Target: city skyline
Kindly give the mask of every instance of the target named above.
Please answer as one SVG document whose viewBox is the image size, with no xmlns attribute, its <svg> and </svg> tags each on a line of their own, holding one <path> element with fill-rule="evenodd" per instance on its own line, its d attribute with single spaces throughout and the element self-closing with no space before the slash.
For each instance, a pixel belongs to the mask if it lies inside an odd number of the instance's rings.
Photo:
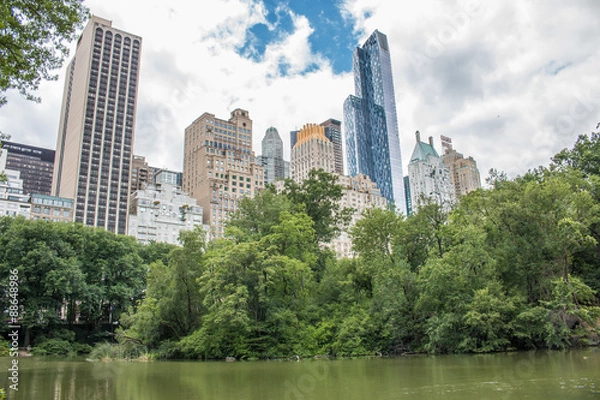
<svg viewBox="0 0 600 400">
<path fill-rule="evenodd" d="M 113 21 L 113 25 L 145 38 L 142 56 L 135 154 L 145 155 L 155 166 L 182 171 L 184 128 L 206 109 L 223 116 L 238 106 L 252 112 L 256 132 L 264 132 L 270 125 L 278 128 L 284 142 L 284 158 L 289 160 L 289 131 L 300 129 L 303 124 L 329 118 L 342 119 L 342 101 L 353 88 L 351 68 L 352 48 L 363 43 L 375 28 L 386 34 L 390 42 L 404 171 L 416 129 L 437 139 L 440 135 L 451 136 L 461 151 L 477 159 L 484 182 L 491 167 L 515 176 L 539 165 L 547 165 L 554 154 L 566 147 L 572 147 L 578 135 L 591 132 L 600 118 L 600 78 L 593 67 L 600 51 L 600 29 L 588 16 L 599 14 L 600 5 L 594 1 L 560 2 L 516 2 L 489 4 L 477 1 L 441 2 L 431 0 L 414 5 L 356 0 L 338 3 L 339 7 L 319 4 L 311 10 L 295 1 L 280 3 L 210 1 L 203 5 L 201 23 L 189 2 L 175 1 L 167 6 L 158 1 L 140 2 L 86 1 L 91 13 Z M 44 82 L 39 93 L 43 104 L 28 103 L 16 93 L 8 93 L 8 104 L 0 109 L 0 130 L 12 135 L 11 141 L 55 149 L 66 64 L 56 82 Z M 254 135 L 253 150 L 259 154 L 261 135 Z M 335 23 L 336 29 L 325 29 Z"/>
</svg>

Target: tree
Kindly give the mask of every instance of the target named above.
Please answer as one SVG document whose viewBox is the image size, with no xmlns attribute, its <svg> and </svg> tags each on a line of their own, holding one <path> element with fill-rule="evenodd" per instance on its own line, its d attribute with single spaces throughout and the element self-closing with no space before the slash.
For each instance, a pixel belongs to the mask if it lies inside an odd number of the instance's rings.
<svg viewBox="0 0 600 400">
<path fill-rule="evenodd" d="M 579 136 L 572 150 L 564 149 L 552 158 L 552 167 L 559 168 L 571 167 L 579 170 L 588 175 L 593 175 L 600 176 L 600 132 L 592 132 L 590 136 L 584 135 Z"/>
<path fill-rule="evenodd" d="M 204 264 L 205 234 L 201 227 L 197 227 L 191 231 L 181 231 L 179 237 L 182 247 L 174 246 L 169 254 L 166 264 L 160 257 L 151 263 L 147 279 L 147 287 L 144 299 L 140 301 L 136 310 L 130 309 L 128 313 L 122 315 L 123 335 L 140 341 L 146 345 L 156 346 L 163 340 L 178 340 L 192 332 L 199 326 L 203 309 L 198 280 L 202 273 Z"/>
<path fill-rule="evenodd" d="M 81 0 L 4 0 L 0 5 L 0 107 L 6 103 L 6 90 L 16 89 L 29 100 L 41 101 L 31 93 L 38 89 L 41 80 L 53 80 L 58 77 L 51 72 L 61 67 L 64 60 L 68 55 L 68 42 L 74 39 L 78 30 L 87 16 L 88 11 Z"/>
<path fill-rule="evenodd" d="M 304 205 L 304 209 L 300 210 L 305 212 L 311 217 L 314 222 L 314 228 L 316 232 L 316 238 L 317 242 L 329 242 L 336 234 L 340 232 L 341 228 L 348 225 L 354 210 L 350 208 L 341 209 L 339 202 L 343 196 L 343 187 L 337 183 L 337 176 L 328 173 L 321 169 L 317 170 L 313 169 L 309 173 L 309 177 L 299 184 L 290 179 L 286 179 L 283 193 L 296 205 Z"/>
<path fill-rule="evenodd" d="M 400 226 L 403 217 L 395 213 L 394 211 L 375 208 L 364 210 L 362 217 L 351 229 L 351 234 L 353 246 L 353 250 L 366 259 L 372 259 L 380 255 L 384 255 L 393 265 L 394 261 L 394 247 L 397 245 L 398 237 L 401 233 Z"/>
<path fill-rule="evenodd" d="M 149 265 L 152 263 L 160 260 L 163 264 L 167 265 L 169 262 L 169 256 L 172 250 L 178 247 L 177 245 L 164 242 L 157 242 L 153 241 L 148 244 L 144 245 L 140 245 L 139 254 L 145 264 Z"/>
<path fill-rule="evenodd" d="M 279 221 L 279 215 L 284 211 L 292 211 L 294 206 L 290 200 L 285 196 L 277 194 L 273 186 L 268 186 L 266 190 L 262 190 L 253 198 L 244 197 L 240 200 L 238 209 L 231 217 L 227 224 L 228 228 L 227 235 L 237 241 L 256 240 L 265 235 L 269 234 L 273 226 L 277 225 Z"/>
</svg>

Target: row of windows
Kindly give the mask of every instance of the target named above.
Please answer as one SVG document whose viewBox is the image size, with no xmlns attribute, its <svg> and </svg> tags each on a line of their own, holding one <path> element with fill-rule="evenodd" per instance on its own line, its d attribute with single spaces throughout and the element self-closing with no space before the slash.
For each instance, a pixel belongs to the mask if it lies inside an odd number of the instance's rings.
<svg viewBox="0 0 600 400">
<path fill-rule="evenodd" d="M 64 210 L 56 209 L 52 209 L 45 207 L 42 208 L 38 206 L 35 206 L 32 211 L 35 213 L 40 214 L 50 215 L 51 214 L 54 216 L 61 216 L 66 217 L 70 217 L 71 215 L 71 211 L 69 210 Z"/>
</svg>

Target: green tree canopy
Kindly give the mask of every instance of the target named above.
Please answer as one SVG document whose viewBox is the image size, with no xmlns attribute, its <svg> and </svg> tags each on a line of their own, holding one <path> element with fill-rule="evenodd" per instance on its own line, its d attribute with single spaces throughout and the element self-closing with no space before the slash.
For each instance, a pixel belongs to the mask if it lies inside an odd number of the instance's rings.
<svg viewBox="0 0 600 400">
<path fill-rule="evenodd" d="M 321 169 L 317 170 L 313 169 L 309 172 L 309 177 L 299 184 L 290 179 L 286 179 L 283 193 L 296 205 L 303 205 L 304 209 L 302 209 L 314 222 L 314 228 L 316 232 L 316 240 L 319 242 L 328 242 L 339 233 L 342 227 L 347 226 L 354 210 L 350 208 L 341 208 L 339 202 L 343 196 L 343 187 L 337 183 L 338 177 L 328 173 Z"/>
<path fill-rule="evenodd" d="M 572 150 L 564 149 L 552 158 L 553 166 L 559 168 L 572 167 L 581 171 L 587 175 L 593 175 L 600 176 L 600 132 L 593 132 L 589 135 L 580 135 L 577 140 Z"/>
<path fill-rule="evenodd" d="M 88 11 L 81 0 L 3 0 L 0 4 L 0 106 L 6 103 L 6 91 L 16 89 L 29 100 L 40 101 L 31 93 L 38 89 L 41 80 L 53 80 L 58 77 L 51 72 L 62 66 L 64 60 L 68 55 L 68 42 L 74 39 L 78 30 L 87 16 Z"/>
</svg>

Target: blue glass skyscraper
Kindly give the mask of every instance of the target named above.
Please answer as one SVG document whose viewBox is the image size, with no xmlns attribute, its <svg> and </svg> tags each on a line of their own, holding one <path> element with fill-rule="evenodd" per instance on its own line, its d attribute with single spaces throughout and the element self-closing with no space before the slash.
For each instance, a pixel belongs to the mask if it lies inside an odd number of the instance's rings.
<svg viewBox="0 0 600 400">
<path fill-rule="evenodd" d="M 398 210 L 406 215 L 406 205 L 397 117 L 389 47 L 386 35 L 376 30 L 367 40 L 362 47 L 357 47 L 353 54 L 353 65 L 355 88 L 355 96 L 351 95 L 344 101 L 344 121 L 346 138 L 348 173 L 352 176 L 366 173 L 379 187 L 382 194 L 389 202 L 393 202 Z"/>
</svg>

